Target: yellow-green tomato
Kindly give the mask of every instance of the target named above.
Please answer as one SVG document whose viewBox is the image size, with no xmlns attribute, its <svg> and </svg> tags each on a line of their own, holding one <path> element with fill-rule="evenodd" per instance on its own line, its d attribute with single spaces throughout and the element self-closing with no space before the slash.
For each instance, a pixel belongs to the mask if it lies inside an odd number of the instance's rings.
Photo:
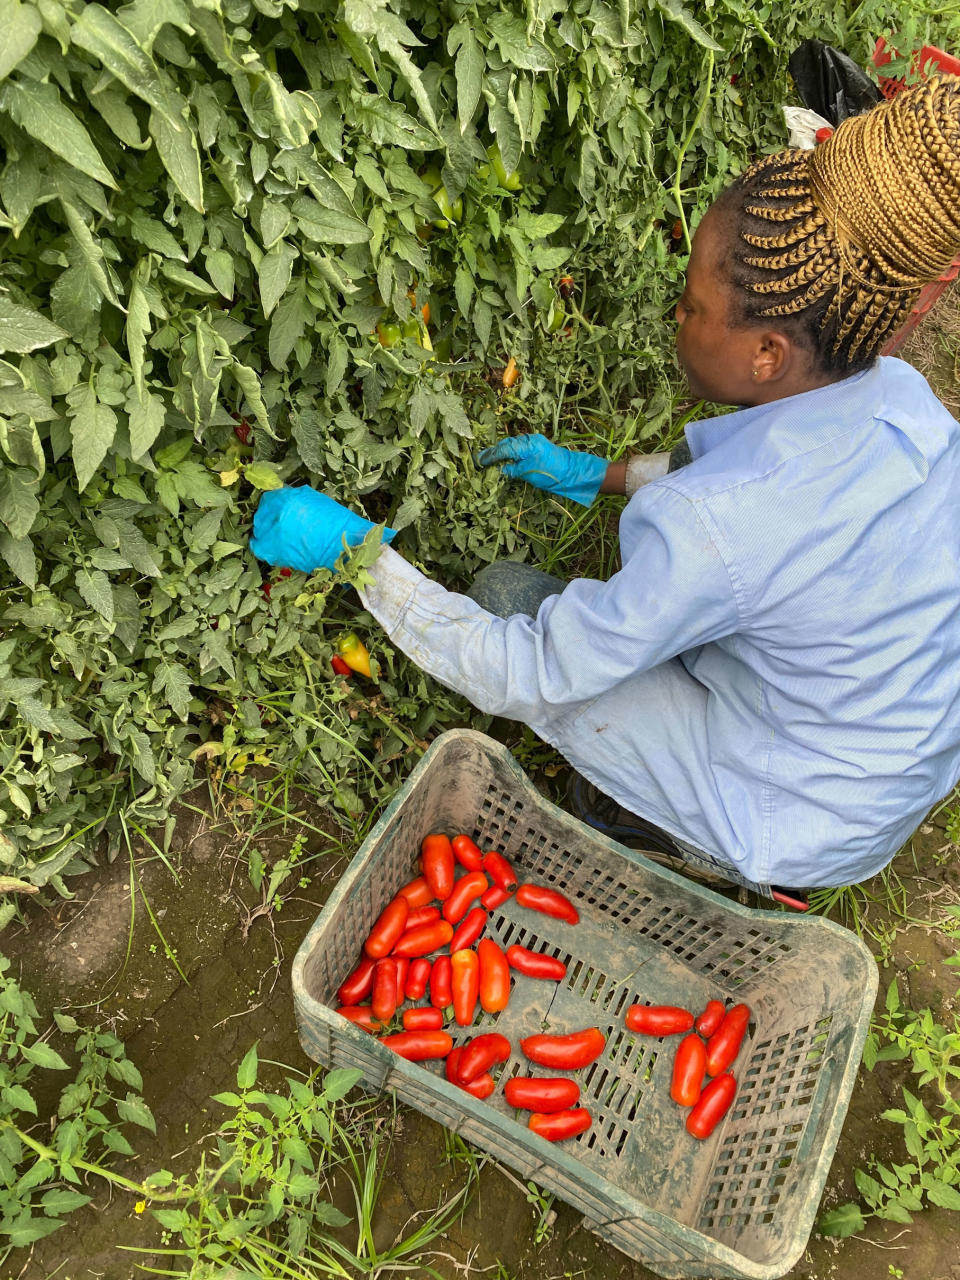
<svg viewBox="0 0 960 1280">
<path fill-rule="evenodd" d="M 402 335 L 400 326 L 395 323 L 377 323 L 376 330 L 378 340 L 383 347 L 392 347 L 398 344 L 401 340 Z"/>
<path fill-rule="evenodd" d="M 458 197 L 455 201 L 451 201 L 445 186 L 441 185 L 433 194 L 433 198 L 442 215 L 442 219 L 436 221 L 434 225 L 441 225 L 444 230 L 449 221 L 460 222 L 463 216 L 463 206 L 462 199 Z"/>
</svg>

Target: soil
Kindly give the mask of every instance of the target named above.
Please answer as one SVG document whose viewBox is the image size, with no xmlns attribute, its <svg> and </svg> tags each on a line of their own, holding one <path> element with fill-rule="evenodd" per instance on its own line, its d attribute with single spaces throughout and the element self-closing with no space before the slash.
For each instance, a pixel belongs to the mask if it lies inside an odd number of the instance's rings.
<svg viewBox="0 0 960 1280">
<path fill-rule="evenodd" d="M 77 897 L 54 908 L 28 903 L 24 923 L 8 927 L 3 948 L 44 1016 L 58 1008 L 115 1030 L 144 1076 L 144 1095 L 157 1120 L 157 1138 L 139 1130 L 130 1135 L 139 1155 L 115 1168 L 136 1180 L 159 1168 L 183 1171 L 195 1168 L 200 1148 L 223 1112 L 210 1096 L 235 1085 L 238 1061 L 255 1041 L 261 1063 L 286 1064 L 306 1072 L 311 1066 L 298 1042 L 290 988 L 290 966 L 296 950 L 346 864 L 337 832 L 310 835 L 280 909 L 271 909 L 249 883 L 248 854 L 253 842 L 268 864 L 288 853 L 297 827 L 277 823 L 251 841 L 247 814 L 212 815 L 205 790 L 182 812 L 166 860 L 144 845 L 131 863 L 119 861 L 73 883 Z M 542 1199 L 511 1172 L 488 1162 L 461 1217 L 441 1241 L 429 1263 L 443 1279 L 485 1275 L 497 1280 L 558 1280 L 582 1276 L 608 1280 L 645 1280 L 653 1274 L 588 1232 L 574 1207 Z M 156 1249 L 161 1232 L 149 1213 L 137 1214 L 132 1197 L 93 1184 L 94 1204 L 72 1214 L 68 1227 L 8 1259 L 0 1274 L 6 1280 L 133 1280 L 145 1266 L 164 1266 L 163 1257 L 125 1252 L 125 1248 Z M 960 1214 L 933 1208 L 916 1215 L 911 1226 L 871 1219 L 860 1236 L 837 1242 L 814 1234 L 790 1280 L 824 1280 L 852 1274 L 863 1280 L 960 1280 Z M 448 1156 L 442 1127 L 416 1112 L 383 1104 L 382 1132 L 391 1133 L 384 1184 L 376 1212 L 377 1237 L 388 1241 L 419 1211 L 431 1209 L 463 1185 L 467 1172 Z M 950 1021 L 956 1016 L 957 971 L 945 963 L 957 949 L 944 934 L 924 923 L 908 924 L 870 882 L 865 885 L 886 902 L 860 901 L 881 967 L 880 1001 L 894 976 L 904 1003 Z M 852 1174 L 872 1158 L 904 1160 L 901 1127 L 878 1119 L 884 1109 L 900 1104 L 900 1084 L 908 1078 L 904 1065 L 893 1061 L 860 1073 L 823 1199 L 824 1208 L 857 1197 Z M 960 901 L 958 850 L 946 846 L 939 814 L 893 863 L 911 920 L 931 922 Z M 542 786 L 557 790 L 556 768 L 545 755 L 535 768 Z M 349 1201 L 334 1187 L 331 1198 L 349 1212 Z M 279 1082 L 284 1069 L 267 1066 Z"/>
</svg>

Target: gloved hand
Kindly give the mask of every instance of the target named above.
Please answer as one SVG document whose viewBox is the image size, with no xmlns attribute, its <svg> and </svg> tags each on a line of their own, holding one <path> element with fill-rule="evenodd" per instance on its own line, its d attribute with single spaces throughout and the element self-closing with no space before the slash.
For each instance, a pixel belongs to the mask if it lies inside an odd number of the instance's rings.
<svg viewBox="0 0 960 1280">
<path fill-rule="evenodd" d="M 523 480 L 542 490 L 572 499 L 585 506 L 590 506 L 596 497 L 607 471 L 607 461 L 591 454 L 572 451 L 554 444 L 538 433 L 506 438 L 483 450 L 476 457 L 482 467 L 504 462 L 503 475 Z"/>
<path fill-rule="evenodd" d="M 254 532 L 250 546 L 256 556 L 272 565 L 288 567 L 308 572 L 321 567 L 331 569 L 344 550 L 344 538 L 350 547 L 359 544 L 373 525 L 326 495 L 306 486 L 298 486 L 264 492 L 254 517 Z M 396 535 L 396 531 L 386 528 L 382 540 L 387 543 Z"/>
</svg>

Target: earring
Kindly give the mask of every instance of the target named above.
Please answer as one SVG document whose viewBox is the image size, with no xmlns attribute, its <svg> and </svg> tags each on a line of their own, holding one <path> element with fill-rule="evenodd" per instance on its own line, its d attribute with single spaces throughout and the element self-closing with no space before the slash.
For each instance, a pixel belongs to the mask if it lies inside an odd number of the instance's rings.
<svg viewBox="0 0 960 1280">
<path fill-rule="evenodd" d="M 752 371 L 752 375 L 755 379 L 758 375 L 758 371 L 759 370 L 755 369 Z"/>
</svg>

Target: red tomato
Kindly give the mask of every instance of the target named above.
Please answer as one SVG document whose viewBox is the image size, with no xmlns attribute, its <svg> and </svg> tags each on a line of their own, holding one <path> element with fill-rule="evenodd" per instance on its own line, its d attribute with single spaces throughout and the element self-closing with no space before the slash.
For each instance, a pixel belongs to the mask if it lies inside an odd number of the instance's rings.
<svg viewBox="0 0 960 1280">
<path fill-rule="evenodd" d="M 432 1059 L 445 1058 L 453 1046 L 452 1038 L 448 1033 L 441 1030 L 422 1030 L 420 1031 L 404 1031 L 384 1037 L 381 1042 L 400 1056 L 411 1061 L 420 1061 Z"/>
<path fill-rule="evenodd" d="M 396 961 L 390 957 L 377 961 L 374 969 L 371 1005 L 374 1016 L 385 1023 L 394 1015 L 397 1005 L 397 968 Z"/>
<path fill-rule="evenodd" d="M 488 1070 L 493 1064 L 506 1061 L 510 1057 L 511 1048 L 509 1040 L 500 1033 L 484 1033 L 475 1037 L 466 1045 L 458 1063 L 457 1082 L 461 1084 L 467 1083 Z"/>
<path fill-rule="evenodd" d="M 704 1139 L 710 1136 L 719 1121 L 728 1111 L 736 1092 L 736 1084 L 733 1076 L 729 1074 L 719 1075 L 704 1088 L 699 1100 L 686 1118 L 686 1128 L 695 1138 Z"/>
<path fill-rule="evenodd" d="M 428 1007 L 406 1009 L 401 1016 L 404 1029 L 412 1031 L 421 1030 L 438 1030 L 443 1028 L 443 1012 L 439 1009 Z"/>
<path fill-rule="evenodd" d="M 433 898 L 433 894 L 424 876 L 418 876 L 400 889 L 397 895 L 405 897 L 411 909 L 429 904 Z"/>
<path fill-rule="evenodd" d="M 349 679 L 352 674 L 352 670 L 339 655 L 333 655 L 331 659 L 331 664 L 333 671 L 337 674 Z"/>
<path fill-rule="evenodd" d="M 392 952 L 395 957 L 419 957 L 438 950 L 449 942 L 453 934 L 453 926 L 445 920 L 436 920 L 431 923 L 422 925 L 404 932 L 394 946 Z"/>
<path fill-rule="evenodd" d="M 461 1083 L 458 1078 L 459 1063 L 466 1046 L 461 1046 L 452 1050 L 445 1062 L 445 1072 L 447 1080 L 455 1084 L 461 1089 L 480 1099 L 488 1098 L 495 1088 L 495 1082 L 489 1073 L 483 1073 L 467 1083 Z"/>
<path fill-rule="evenodd" d="M 687 1011 L 673 1006 L 649 1006 L 636 1004 L 629 1007 L 625 1016 L 625 1024 L 632 1032 L 662 1036 L 682 1033 L 692 1031 L 694 1024 L 694 1016 Z"/>
<path fill-rule="evenodd" d="M 536 1034 L 521 1040 L 521 1049 L 528 1059 L 546 1067 L 557 1069 L 576 1069 L 589 1065 L 603 1052 L 607 1037 L 596 1027 L 565 1035 Z"/>
<path fill-rule="evenodd" d="M 709 1075 L 718 1077 L 731 1065 L 737 1056 L 750 1019 L 750 1008 L 744 1004 L 739 1004 L 732 1007 L 725 1015 L 718 1029 L 708 1040 L 706 1048 L 706 1068 Z"/>
<path fill-rule="evenodd" d="M 590 1113 L 585 1108 L 580 1107 L 570 1110 L 565 1110 L 549 1114 L 533 1112 L 528 1121 L 528 1126 L 533 1132 L 550 1141 L 558 1141 L 577 1135 L 590 1127 L 592 1120 Z"/>
<path fill-rule="evenodd" d="M 468 1083 L 459 1085 L 460 1088 L 474 1097 L 482 1100 L 490 1096 L 496 1088 L 496 1082 L 490 1073 L 484 1073 Z"/>
<path fill-rule="evenodd" d="M 482 1009 L 488 1013 L 501 1012 L 507 1005 L 510 994 L 510 970 L 505 954 L 493 939 L 483 939 L 479 942 L 477 950 L 479 959 L 479 996 Z"/>
<path fill-rule="evenodd" d="M 447 955 L 440 955 L 433 963 L 429 982 L 431 1003 L 435 1008 L 447 1009 L 452 1003 L 452 977 L 451 958 Z"/>
<path fill-rule="evenodd" d="M 357 1005 L 368 997 L 372 988 L 373 972 L 375 961 L 367 956 L 362 956 L 358 964 L 339 988 L 337 994 L 341 1004 L 348 1006 Z"/>
<path fill-rule="evenodd" d="M 442 912 L 443 918 L 453 924 L 457 924 L 465 914 L 472 903 L 486 891 L 489 885 L 486 875 L 481 871 L 467 873 L 457 881 L 452 891 L 443 904 Z"/>
<path fill-rule="evenodd" d="M 704 1010 L 696 1019 L 695 1028 L 698 1033 L 706 1039 L 710 1038 L 719 1027 L 725 1013 L 725 1006 L 723 1002 L 717 999 L 711 999 L 707 1004 Z"/>
<path fill-rule="evenodd" d="M 560 980 L 566 975 L 566 964 L 559 959 L 531 951 L 521 946 L 515 944 L 507 947 L 506 954 L 508 964 L 519 972 L 535 978 Z"/>
<path fill-rule="evenodd" d="M 454 887 L 454 857 L 450 839 L 444 834 L 430 834 L 425 837 L 421 845 L 421 856 L 424 877 L 430 887 L 433 897 L 443 901 L 448 897 Z"/>
<path fill-rule="evenodd" d="M 510 893 L 496 885 L 494 885 L 481 896 L 480 902 L 487 910 L 492 910 L 500 906 L 510 898 Z"/>
<path fill-rule="evenodd" d="M 485 927 L 487 919 L 487 913 L 483 907 L 474 907 L 467 914 L 457 927 L 449 944 L 451 952 L 468 947 L 477 940 Z"/>
<path fill-rule="evenodd" d="M 684 1037 L 678 1046 L 674 1061 L 670 1093 L 671 1098 L 679 1105 L 685 1107 L 692 1107 L 700 1099 L 702 1082 L 706 1069 L 706 1047 L 698 1035 L 692 1033 Z"/>
<path fill-rule="evenodd" d="M 456 860 L 468 871 L 481 871 L 483 854 L 471 838 L 463 834 L 454 836 L 451 843 Z"/>
<path fill-rule="evenodd" d="M 510 864 L 503 856 L 496 852 L 491 851 L 483 855 L 483 868 L 496 886 L 502 889 L 509 895 L 515 891 L 518 883 L 517 878 Z"/>
<path fill-rule="evenodd" d="M 356 1005 L 337 1007 L 336 1012 L 365 1031 L 372 1033 L 381 1031 L 385 1024 L 376 1020 L 373 1015 L 373 1011 L 369 1005 L 356 1006 Z"/>
<path fill-rule="evenodd" d="M 399 1007 L 405 1001 L 405 984 L 410 962 L 408 958 L 400 958 L 395 960 L 397 976 L 397 1006 Z"/>
<path fill-rule="evenodd" d="M 406 931 L 424 924 L 435 922 L 441 918 L 441 913 L 439 907 L 428 905 L 411 909 L 408 915 L 405 930 Z"/>
<path fill-rule="evenodd" d="M 469 949 L 460 949 L 451 954 L 451 968 L 452 998 L 455 1020 L 459 1026 L 468 1026 L 473 1022 L 479 990 L 479 960 L 476 952 Z"/>
<path fill-rule="evenodd" d="M 389 953 L 405 929 L 409 906 L 408 900 L 400 895 L 391 900 L 376 921 L 364 944 L 364 950 L 368 956 L 375 960 L 381 959 Z"/>
<path fill-rule="evenodd" d="M 580 1087 L 577 1082 L 560 1077 L 549 1078 L 539 1077 L 515 1077 L 505 1083 L 504 1096 L 509 1105 L 519 1109 L 526 1109 L 542 1113 L 550 1113 L 574 1107 L 580 1100 Z"/>
<path fill-rule="evenodd" d="M 424 957 L 411 960 L 405 984 L 405 995 L 408 1000 L 418 1000 L 422 998 L 426 991 L 432 968 L 432 961 Z"/>
<path fill-rule="evenodd" d="M 516 901 L 520 906 L 575 924 L 579 922 L 579 914 L 573 903 L 562 893 L 544 886 L 523 883 L 517 890 Z"/>
</svg>

